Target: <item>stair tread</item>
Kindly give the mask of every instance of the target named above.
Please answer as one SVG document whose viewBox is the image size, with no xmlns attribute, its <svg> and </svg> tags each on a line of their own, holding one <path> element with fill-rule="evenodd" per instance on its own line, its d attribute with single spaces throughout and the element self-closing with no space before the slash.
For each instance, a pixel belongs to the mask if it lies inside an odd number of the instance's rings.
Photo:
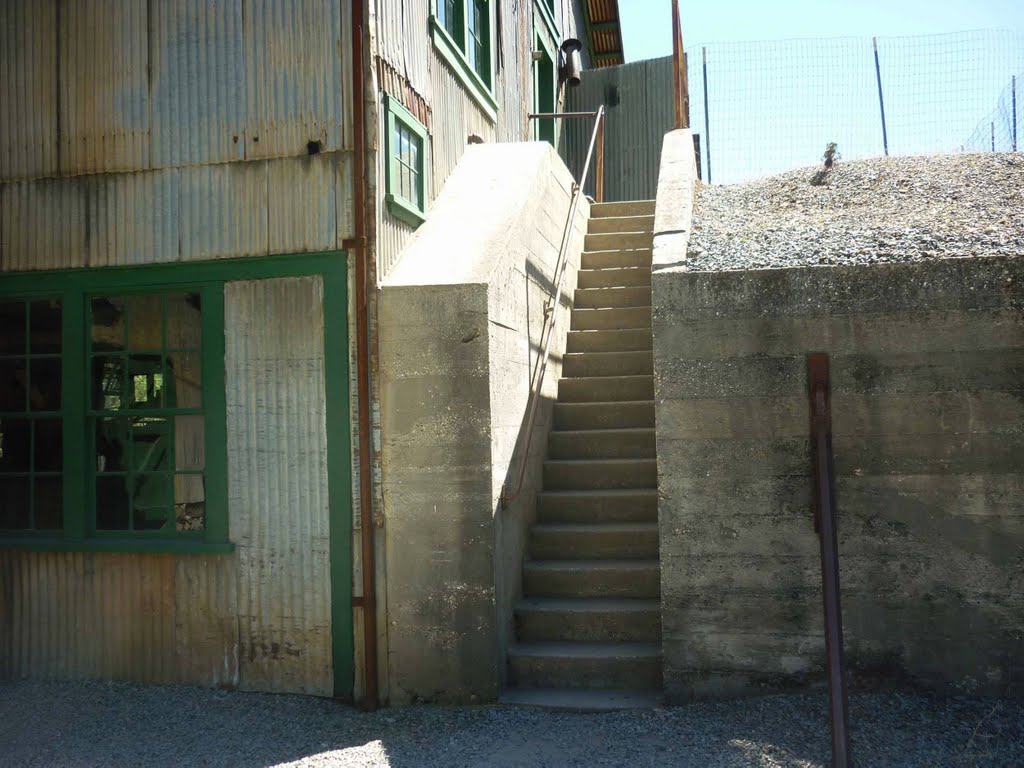
<svg viewBox="0 0 1024 768">
<path fill-rule="evenodd" d="M 499 704 L 515 706 L 528 706 L 549 709 L 582 712 L 598 712 L 628 709 L 644 709 L 657 707 L 663 703 L 663 692 L 653 689 L 585 689 L 513 687 L 502 692 L 499 698 Z"/>
<path fill-rule="evenodd" d="M 628 379 L 632 380 L 645 379 L 653 379 L 653 374 L 628 374 L 624 375 L 594 376 L 584 376 L 562 377 L 560 381 L 606 380 L 617 379 Z M 627 402 L 625 401 L 610 401 L 613 402 Z M 631 402 L 639 402 L 637 401 L 628 401 Z M 598 402 L 596 401 L 588 401 L 591 402 Z"/>
<path fill-rule="evenodd" d="M 632 464 L 649 463 L 656 462 L 656 457 L 616 457 L 606 458 L 559 459 L 546 459 L 545 464 L 570 465 L 597 464 L 603 464 L 603 465 L 628 463 Z"/>
<path fill-rule="evenodd" d="M 532 531 L 552 533 L 556 532 L 577 533 L 617 533 L 640 532 L 656 532 L 659 526 L 656 522 L 618 522 L 614 523 L 536 523 L 531 526 Z"/>
<path fill-rule="evenodd" d="M 643 559 L 624 560 L 619 559 L 583 560 L 532 560 L 524 562 L 524 569 L 559 571 L 595 571 L 612 569 L 637 571 L 642 570 L 660 570 L 660 560 L 651 558 Z"/>
<path fill-rule="evenodd" d="M 524 597 L 516 602 L 515 606 L 516 610 L 545 610 L 565 612 L 624 612 L 660 610 L 661 601 L 653 598 L 608 598 L 588 597 L 580 598 Z"/>
<path fill-rule="evenodd" d="M 657 496 L 658 490 L 654 488 L 627 488 L 625 489 L 591 489 L 569 490 L 549 490 L 541 491 L 539 495 L 547 497 L 559 497 L 563 498 L 576 497 L 594 498 L 615 497 L 623 498 L 633 496 L 639 496 L 646 497 Z"/>
<path fill-rule="evenodd" d="M 510 646 L 508 651 L 510 656 L 529 657 L 596 658 L 661 658 L 661 643 L 643 642 L 597 642 L 575 641 L 535 641 L 533 642 L 518 642 Z"/>
<path fill-rule="evenodd" d="M 642 434 L 646 435 L 655 433 L 655 428 L 649 427 L 625 427 L 621 428 L 600 428 L 581 430 L 576 429 L 570 430 L 553 430 L 548 434 L 553 435 L 566 435 L 570 436 L 583 435 L 590 437 L 595 437 L 609 435 L 616 435 L 625 436 L 628 434 Z"/>
</svg>

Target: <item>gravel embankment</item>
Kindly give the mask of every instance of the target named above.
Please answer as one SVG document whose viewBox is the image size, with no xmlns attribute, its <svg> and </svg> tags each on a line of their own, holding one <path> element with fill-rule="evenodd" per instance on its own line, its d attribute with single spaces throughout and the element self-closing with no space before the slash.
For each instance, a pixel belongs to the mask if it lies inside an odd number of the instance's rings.
<svg viewBox="0 0 1024 768">
<path fill-rule="evenodd" d="M 885 263 L 975 256 L 1024 255 L 1024 154 L 966 154 L 876 159 L 850 162 L 839 160 L 817 185 L 811 181 L 823 166 L 802 169 L 744 184 L 699 187 L 695 200 L 693 228 L 686 267 L 689 271 L 711 271 L 824 265 Z"/>
<path fill-rule="evenodd" d="M 269 766 L 273 765 L 430 767 L 479 766 L 696 766 L 828 766 L 829 736 L 824 693 L 769 697 L 642 711 L 601 714 L 578 714 L 498 707 L 448 708 L 424 706 L 365 713 L 326 700 L 169 687 L 94 683 L 0 684 L 0 766 Z M 1024 766 L 1024 702 L 929 697 L 905 694 L 855 694 L 851 702 L 853 749 L 857 766 Z"/>
</svg>

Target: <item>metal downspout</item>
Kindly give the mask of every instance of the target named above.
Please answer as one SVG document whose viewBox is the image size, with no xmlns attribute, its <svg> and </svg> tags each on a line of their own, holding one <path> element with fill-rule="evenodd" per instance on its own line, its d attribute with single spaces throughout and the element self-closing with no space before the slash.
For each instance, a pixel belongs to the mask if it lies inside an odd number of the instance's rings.
<svg viewBox="0 0 1024 768">
<path fill-rule="evenodd" d="M 370 403 L 368 309 L 368 255 L 366 231 L 366 144 L 364 34 L 364 0 L 352 0 L 352 30 L 354 169 L 353 177 L 354 253 L 356 269 L 357 380 L 362 580 L 362 598 L 353 602 L 362 607 L 364 643 L 364 697 L 361 705 L 371 712 L 378 707 L 378 664 L 374 528 L 372 505 L 372 485 L 370 431 Z"/>
</svg>

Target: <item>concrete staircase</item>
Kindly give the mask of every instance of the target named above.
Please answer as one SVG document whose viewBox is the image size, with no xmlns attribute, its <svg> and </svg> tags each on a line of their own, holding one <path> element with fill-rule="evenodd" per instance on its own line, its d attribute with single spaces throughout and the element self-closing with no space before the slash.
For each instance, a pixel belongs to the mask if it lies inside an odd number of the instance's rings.
<svg viewBox="0 0 1024 768">
<path fill-rule="evenodd" d="M 536 524 L 531 530 L 528 559 L 523 570 L 523 598 L 515 607 L 517 641 L 509 650 L 509 688 L 502 697 L 504 702 L 586 710 L 651 706 L 659 701 L 662 682 L 660 600 L 651 312 L 651 266 L 654 201 L 593 204 L 558 393 Z"/>
</svg>

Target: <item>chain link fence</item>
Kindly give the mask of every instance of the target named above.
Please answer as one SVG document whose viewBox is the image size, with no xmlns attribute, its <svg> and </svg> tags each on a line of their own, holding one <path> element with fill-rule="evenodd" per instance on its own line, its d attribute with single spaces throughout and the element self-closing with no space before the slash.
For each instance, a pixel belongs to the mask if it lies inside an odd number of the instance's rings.
<svg viewBox="0 0 1024 768">
<path fill-rule="evenodd" d="M 977 31 L 918 37 L 807 39 L 766 42 L 687 45 L 692 130 L 700 134 L 704 179 L 716 183 L 734 183 L 819 163 L 827 143 L 835 142 L 843 159 L 969 151 L 1018 151 L 1024 119 L 1024 33 L 1009 31 Z"/>
</svg>

